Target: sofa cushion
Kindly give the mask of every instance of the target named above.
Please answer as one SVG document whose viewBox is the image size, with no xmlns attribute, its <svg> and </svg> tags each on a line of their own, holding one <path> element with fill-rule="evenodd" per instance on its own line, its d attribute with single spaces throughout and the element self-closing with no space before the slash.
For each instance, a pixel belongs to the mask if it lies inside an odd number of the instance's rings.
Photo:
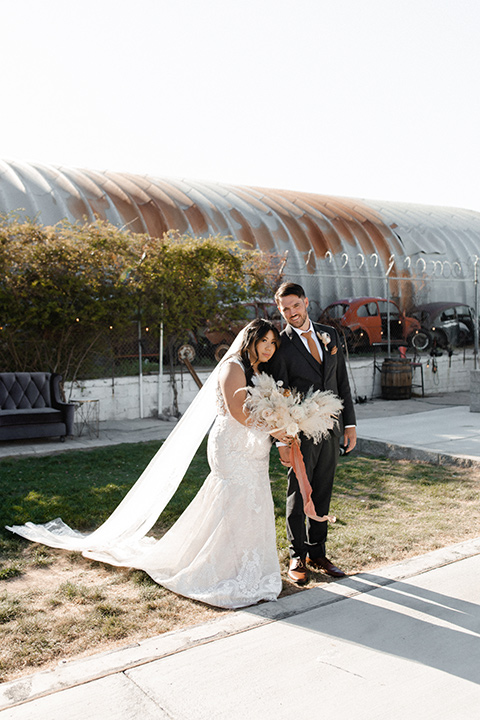
<svg viewBox="0 0 480 720">
<path fill-rule="evenodd" d="M 46 424 L 64 422 L 63 411 L 50 408 L 38 408 L 36 409 L 4 410 L 0 410 L 0 426 L 26 425 L 35 424 Z"/>
<path fill-rule="evenodd" d="M 31 373 L 27 372 L 9 373 L 2 373 L 0 377 L 0 410 L 40 408 L 50 407 L 52 403 L 51 399 L 50 384 L 51 373 L 35 372 Z"/>
</svg>

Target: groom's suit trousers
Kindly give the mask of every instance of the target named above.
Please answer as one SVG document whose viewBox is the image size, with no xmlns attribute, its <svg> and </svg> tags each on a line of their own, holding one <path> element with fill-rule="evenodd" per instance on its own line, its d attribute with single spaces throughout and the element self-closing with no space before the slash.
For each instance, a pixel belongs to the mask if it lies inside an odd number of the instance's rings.
<svg viewBox="0 0 480 720">
<path fill-rule="evenodd" d="M 290 556 L 304 558 L 307 553 L 312 559 L 326 555 L 325 545 L 329 523 L 315 521 L 305 516 L 303 508 L 303 500 L 294 471 L 290 468 L 288 475 L 286 511 L 287 536 L 290 543 Z M 328 514 L 329 510 L 335 472 L 339 455 L 339 438 L 331 433 L 328 438 L 316 444 L 306 438 L 301 437 L 301 449 L 312 490 L 312 499 L 318 516 Z"/>
</svg>

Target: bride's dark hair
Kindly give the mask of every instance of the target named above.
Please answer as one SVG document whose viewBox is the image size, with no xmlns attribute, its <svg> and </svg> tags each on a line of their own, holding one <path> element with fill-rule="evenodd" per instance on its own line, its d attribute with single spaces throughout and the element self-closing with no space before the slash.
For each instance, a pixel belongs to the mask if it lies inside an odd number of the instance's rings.
<svg viewBox="0 0 480 720">
<path fill-rule="evenodd" d="M 239 352 L 241 358 L 245 369 L 247 384 L 250 384 L 254 373 L 250 360 L 249 349 L 253 349 L 253 352 L 256 352 L 256 344 L 265 337 L 269 330 L 273 332 L 278 349 L 280 342 L 280 336 L 279 332 L 273 323 L 269 320 L 261 318 L 257 318 L 244 328 L 244 337 Z M 259 367 L 260 372 L 265 370 L 265 365 L 263 362 Z"/>
</svg>

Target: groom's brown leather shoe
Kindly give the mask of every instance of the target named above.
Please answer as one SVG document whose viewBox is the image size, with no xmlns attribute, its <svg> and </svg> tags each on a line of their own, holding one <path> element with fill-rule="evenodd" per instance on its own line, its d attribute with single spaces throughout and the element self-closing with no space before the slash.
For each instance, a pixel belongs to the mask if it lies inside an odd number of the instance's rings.
<svg viewBox="0 0 480 720">
<path fill-rule="evenodd" d="M 320 557 L 313 559 L 307 558 L 307 562 L 314 568 L 323 571 L 330 576 L 338 578 L 346 576 L 346 573 L 334 565 L 328 558 L 324 557 Z"/>
<path fill-rule="evenodd" d="M 298 585 L 305 585 L 308 581 L 308 571 L 304 562 L 304 561 L 299 558 L 291 558 L 288 573 L 288 578 Z"/>
</svg>

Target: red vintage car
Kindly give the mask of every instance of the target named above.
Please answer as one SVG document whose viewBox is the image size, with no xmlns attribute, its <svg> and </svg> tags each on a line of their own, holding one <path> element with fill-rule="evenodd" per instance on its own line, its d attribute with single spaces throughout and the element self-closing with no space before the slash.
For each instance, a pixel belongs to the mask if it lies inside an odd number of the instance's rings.
<svg viewBox="0 0 480 720">
<path fill-rule="evenodd" d="M 323 312 L 319 320 L 324 323 L 336 327 L 344 338 L 344 343 L 349 351 L 357 352 L 363 349 L 367 349 L 374 343 L 387 343 L 388 337 L 388 326 L 390 329 L 390 341 L 404 341 L 406 345 L 410 345 L 421 351 L 428 345 L 429 339 L 424 337 L 425 332 L 421 328 L 420 322 L 416 319 L 405 315 L 394 301 L 379 297 L 362 297 L 342 299 L 330 304 Z"/>
</svg>

